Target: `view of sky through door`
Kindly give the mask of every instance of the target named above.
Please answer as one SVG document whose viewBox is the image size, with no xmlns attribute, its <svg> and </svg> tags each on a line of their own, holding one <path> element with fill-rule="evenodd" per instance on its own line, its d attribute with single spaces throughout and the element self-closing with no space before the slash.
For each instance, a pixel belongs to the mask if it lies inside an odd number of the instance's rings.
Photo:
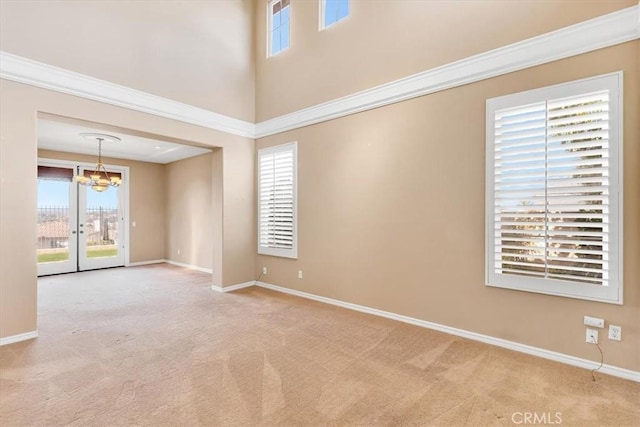
<svg viewBox="0 0 640 427">
<path fill-rule="evenodd" d="M 39 263 L 63 262 L 69 260 L 70 216 L 70 187 L 71 183 L 65 180 L 53 179 L 38 179 L 37 228 L 37 258 Z"/>
<path fill-rule="evenodd" d="M 121 234 L 118 217 L 118 188 L 114 187 L 109 187 L 104 191 L 98 192 L 86 187 L 86 206 L 80 206 L 80 214 L 81 222 L 80 226 L 81 238 L 85 239 L 84 243 L 86 258 L 95 258 L 114 257 L 118 255 L 118 250 Z"/>
<path fill-rule="evenodd" d="M 63 206 L 68 204 L 68 188 L 56 184 L 56 181 L 48 180 L 38 180 L 38 206 Z M 87 191 L 87 205 L 92 206 L 102 206 L 106 208 L 117 208 L 117 192 L 108 191 L 102 194 L 94 191 Z"/>
</svg>

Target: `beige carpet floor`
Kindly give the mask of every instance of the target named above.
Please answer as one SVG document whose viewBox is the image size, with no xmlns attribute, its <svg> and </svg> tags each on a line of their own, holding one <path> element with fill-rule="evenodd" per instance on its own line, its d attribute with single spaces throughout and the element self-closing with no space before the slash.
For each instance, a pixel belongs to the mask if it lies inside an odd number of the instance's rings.
<svg viewBox="0 0 640 427">
<path fill-rule="evenodd" d="M 0 347 L 0 424 L 4 426 L 123 426 L 270 425 L 293 426 L 466 426 L 525 425 L 526 420 L 566 426 L 640 426 L 640 384 L 599 374 L 595 383 L 588 371 L 433 331 L 254 287 L 225 295 L 210 290 L 210 275 L 165 265 L 105 270 L 39 279 L 39 339 Z"/>
</svg>

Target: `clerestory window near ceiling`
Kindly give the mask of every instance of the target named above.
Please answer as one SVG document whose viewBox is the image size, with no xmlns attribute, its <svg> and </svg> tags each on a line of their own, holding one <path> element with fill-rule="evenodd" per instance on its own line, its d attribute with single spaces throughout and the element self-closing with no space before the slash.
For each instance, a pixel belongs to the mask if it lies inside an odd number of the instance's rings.
<svg viewBox="0 0 640 427">
<path fill-rule="evenodd" d="M 268 3 L 268 44 L 267 48 L 268 56 L 273 56 L 287 49 L 290 44 L 290 0 L 273 0 Z"/>
<path fill-rule="evenodd" d="M 319 3 L 320 10 L 319 14 L 320 18 L 320 31 L 344 19 L 349 16 L 350 3 L 349 0 L 320 0 Z"/>
</svg>

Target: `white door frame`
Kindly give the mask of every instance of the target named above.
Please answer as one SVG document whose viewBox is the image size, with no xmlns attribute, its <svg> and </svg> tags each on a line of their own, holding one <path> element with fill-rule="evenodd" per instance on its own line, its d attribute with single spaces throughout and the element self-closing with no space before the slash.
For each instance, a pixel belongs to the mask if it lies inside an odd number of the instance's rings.
<svg viewBox="0 0 640 427">
<path fill-rule="evenodd" d="M 120 199 L 124 225 L 122 228 L 122 234 L 124 250 L 124 265 L 129 267 L 130 263 L 130 200 L 130 187 L 129 183 L 130 169 L 128 166 L 105 164 L 105 168 L 122 174 L 122 183 L 119 188 L 120 194 Z M 77 172 L 77 167 L 91 169 L 95 168 L 95 163 L 44 158 L 38 157 L 38 165 L 49 166 L 56 166 L 70 168 L 74 168 Z"/>
</svg>

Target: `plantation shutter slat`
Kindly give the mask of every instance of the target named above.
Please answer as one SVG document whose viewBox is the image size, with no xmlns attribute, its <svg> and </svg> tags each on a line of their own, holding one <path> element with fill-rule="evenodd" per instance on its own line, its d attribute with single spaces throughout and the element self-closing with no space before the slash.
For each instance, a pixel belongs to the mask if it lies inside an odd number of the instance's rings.
<svg viewBox="0 0 640 427">
<path fill-rule="evenodd" d="M 609 249 L 610 214 L 609 151 L 610 108 L 608 90 L 582 95 L 533 103 L 528 105 L 494 111 L 494 179 L 493 264 L 495 273 L 547 278 L 603 286 L 608 284 L 610 254 Z"/>
<path fill-rule="evenodd" d="M 259 252 L 266 254 L 295 257 L 295 143 L 259 150 L 259 193 L 258 197 L 259 203 Z"/>
</svg>

